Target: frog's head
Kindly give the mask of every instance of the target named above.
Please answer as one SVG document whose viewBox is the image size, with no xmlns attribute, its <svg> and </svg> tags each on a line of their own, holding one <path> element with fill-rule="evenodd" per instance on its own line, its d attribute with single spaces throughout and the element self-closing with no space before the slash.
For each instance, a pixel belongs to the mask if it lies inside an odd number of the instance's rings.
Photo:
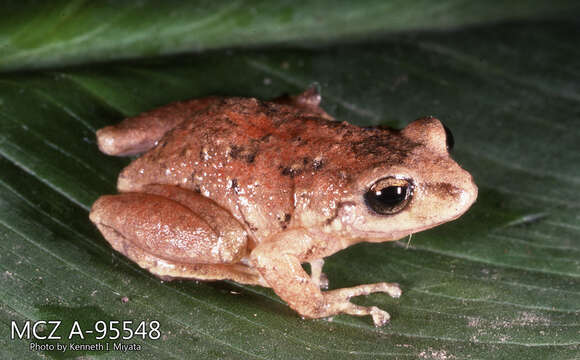
<svg viewBox="0 0 580 360">
<path fill-rule="evenodd" d="M 454 144 L 451 133 L 438 119 L 427 117 L 415 121 L 399 132 L 389 132 L 388 136 L 404 151 L 383 150 L 388 161 L 375 163 L 355 177 L 351 183 L 350 199 L 342 203 L 338 209 L 337 218 L 355 237 L 377 242 L 399 239 L 413 233 L 421 231 L 455 219 L 467 211 L 476 199 L 478 192 L 471 175 L 457 164 L 448 154 Z"/>
</svg>

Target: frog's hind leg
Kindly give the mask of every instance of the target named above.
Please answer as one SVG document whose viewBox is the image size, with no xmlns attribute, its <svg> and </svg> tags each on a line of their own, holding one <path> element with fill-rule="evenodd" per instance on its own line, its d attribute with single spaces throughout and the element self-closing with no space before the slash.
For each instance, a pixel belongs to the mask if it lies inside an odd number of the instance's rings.
<svg viewBox="0 0 580 360">
<path fill-rule="evenodd" d="M 322 98 L 316 86 L 312 86 L 302 93 L 297 95 L 284 95 L 274 99 L 273 102 L 281 104 L 290 105 L 309 112 L 313 113 L 318 116 L 325 119 L 330 120 L 334 120 L 334 118 L 327 113 L 319 106 Z"/>
<path fill-rule="evenodd" d="M 122 248 L 113 247 L 143 268 L 147 270 L 161 279 L 167 281 L 179 279 L 192 279 L 204 281 L 231 280 L 242 284 L 253 285 L 268 286 L 259 274 L 249 267 L 239 264 L 198 264 L 192 263 L 172 262 L 154 255 L 143 250 L 134 244 L 123 239 L 112 241 L 110 236 L 105 235 L 112 244 L 120 244 Z M 118 236 L 121 234 L 116 234 L 112 236 Z"/>
<path fill-rule="evenodd" d="M 164 134 L 177 126 L 186 119 L 196 112 L 200 111 L 220 101 L 221 97 L 206 97 L 203 98 L 173 103 L 141 114 L 137 116 L 124 119 L 123 121 L 116 125 L 108 126 L 97 131 L 97 140 L 100 151 L 110 155 L 124 156 L 138 154 L 146 151 L 154 147 Z"/>
<path fill-rule="evenodd" d="M 96 201 L 91 210 L 90 218 L 97 226 L 112 247 L 154 274 L 164 279 L 183 278 L 191 278 L 201 280 L 216 280 L 229 279 L 242 283 L 264 285 L 260 275 L 241 263 L 247 254 L 248 236 L 243 226 L 224 209 L 211 200 L 193 192 L 173 186 L 161 185 L 150 185 L 143 188 L 142 192 L 103 196 Z"/>
</svg>

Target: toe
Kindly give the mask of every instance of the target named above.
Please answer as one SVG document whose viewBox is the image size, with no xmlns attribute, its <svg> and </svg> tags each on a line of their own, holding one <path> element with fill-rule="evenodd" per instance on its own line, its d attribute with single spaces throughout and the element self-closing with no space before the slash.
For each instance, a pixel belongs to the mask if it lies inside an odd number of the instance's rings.
<svg viewBox="0 0 580 360">
<path fill-rule="evenodd" d="M 382 310 L 377 307 L 373 306 L 371 309 L 370 313 L 373 319 L 374 324 L 376 327 L 380 327 L 386 324 L 390 319 L 390 315 L 386 311 Z"/>
</svg>

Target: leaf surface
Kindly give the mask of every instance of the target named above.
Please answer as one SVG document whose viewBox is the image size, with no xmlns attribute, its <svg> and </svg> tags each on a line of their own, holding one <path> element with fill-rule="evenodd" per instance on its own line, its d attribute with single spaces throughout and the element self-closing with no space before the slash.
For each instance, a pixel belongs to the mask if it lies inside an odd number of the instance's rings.
<svg viewBox="0 0 580 360">
<path fill-rule="evenodd" d="M 298 358 L 367 359 L 539 358 L 568 359 L 578 356 L 580 324 L 580 148 L 578 144 L 580 108 L 580 71 L 577 42 L 580 29 L 575 23 L 535 22 L 525 24 L 490 25 L 444 33 L 418 33 L 383 36 L 374 40 L 306 49 L 269 49 L 217 51 L 205 54 L 25 73 L 6 73 L 0 77 L 0 322 L 0 358 L 37 357 L 69 358 L 84 355 L 117 359 L 119 352 L 30 352 L 26 341 L 10 340 L 10 321 L 60 319 L 67 330 L 75 319 L 88 327 L 97 320 L 159 320 L 162 332 L 161 340 L 132 339 L 144 349 L 123 354 L 130 358 L 195 358 L 294 359 Z M 296 93 L 317 81 L 321 85 L 324 107 L 337 118 L 361 125 L 387 124 L 398 128 L 421 116 L 434 114 L 453 130 L 456 141 L 455 159 L 473 174 L 481 191 L 476 205 L 461 219 L 411 237 L 392 244 L 360 244 L 328 258 L 325 268 L 332 288 L 382 281 L 399 281 L 405 293 L 397 301 L 380 294 L 357 299 L 357 303 L 378 305 L 392 313 L 391 324 L 376 330 L 369 319 L 340 315 L 331 320 L 302 320 L 269 290 L 230 283 L 162 282 L 112 250 L 88 220 L 89 206 L 100 194 L 114 193 L 117 174 L 131 159 L 107 157 L 97 151 L 94 130 L 129 116 L 177 100 L 214 94 L 271 98 L 286 92 Z"/>
<path fill-rule="evenodd" d="M 33 0 L 1 0 L 0 5 L 3 15 L 0 25 L 0 71 L 105 61 L 189 52 L 197 53 L 204 50 L 269 44 L 284 45 L 290 43 L 299 46 L 312 46 L 323 41 L 352 40 L 364 38 L 370 33 L 378 34 L 411 30 L 448 29 L 462 26 L 501 21 L 571 17 L 580 9 L 578 2 L 573 0 L 517 0 L 513 1 L 491 0 L 484 2 L 460 0 L 431 1 L 371 0 L 358 2 L 346 0 L 323 0 L 319 1 L 293 0 L 274 1 L 260 0 L 215 1 L 209 0 L 184 1 L 138 0 L 121 1 L 53 0 L 49 2 Z"/>
</svg>

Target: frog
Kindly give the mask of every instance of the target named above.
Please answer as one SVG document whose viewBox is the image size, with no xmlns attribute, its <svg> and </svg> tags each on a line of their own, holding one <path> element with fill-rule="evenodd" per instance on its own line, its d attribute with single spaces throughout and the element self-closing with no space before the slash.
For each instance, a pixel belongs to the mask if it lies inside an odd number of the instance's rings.
<svg viewBox="0 0 580 360">
<path fill-rule="evenodd" d="M 360 127 L 344 121 L 337 121 L 320 106 L 322 97 L 315 87 L 296 95 L 285 95 L 266 102 L 255 98 L 210 96 L 172 103 L 97 130 L 97 145 L 104 154 L 116 156 L 138 156 L 120 172 L 117 182 L 118 194 L 100 196 L 93 205 L 89 216 L 111 247 L 162 280 L 230 281 L 238 284 L 270 288 L 304 319 L 331 318 L 336 315 L 370 316 L 375 326 L 384 326 L 390 319 L 390 313 L 376 306 L 364 306 L 353 303 L 350 298 L 382 292 L 396 299 L 402 295 L 401 287 L 396 282 L 382 282 L 328 290 L 328 281 L 323 269 L 325 258 L 361 242 L 377 243 L 394 241 L 458 218 L 476 201 L 478 191 L 471 175 L 452 159 L 453 135 L 442 122 L 431 116 L 420 118 L 397 130 L 382 126 Z"/>
</svg>

